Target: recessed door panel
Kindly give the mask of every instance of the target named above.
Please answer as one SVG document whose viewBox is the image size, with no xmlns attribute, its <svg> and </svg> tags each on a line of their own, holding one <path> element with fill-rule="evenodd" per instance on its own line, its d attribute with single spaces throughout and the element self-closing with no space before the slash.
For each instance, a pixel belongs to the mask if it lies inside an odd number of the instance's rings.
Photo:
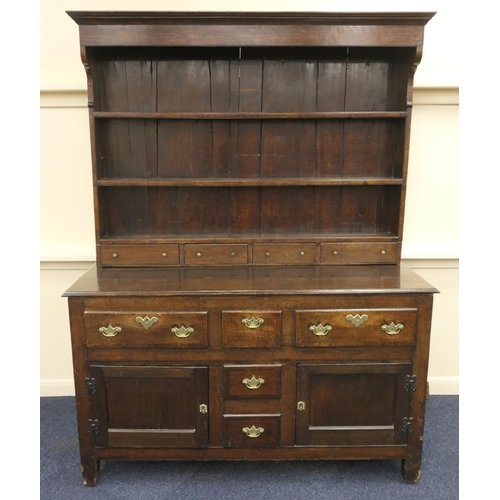
<svg viewBox="0 0 500 500">
<path fill-rule="evenodd" d="M 95 438 L 96 445 L 107 447 L 202 447 L 207 446 L 208 430 L 207 410 L 208 396 L 208 367 L 170 367 L 92 366 L 91 371 L 96 381 L 93 397 L 94 416 L 98 421 L 99 431 Z"/>
<path fill-rule="evenodd" d="M 405 417 L 408 417 L 409 403 L 409 393 L 405 386 L 406 378 L 411 372 L 411 364 L 381 363 L 375 364 L 303 365 L 299 365 L 297 370 L 297 391 L 296 438 L 297 444 L 306 445 L 393 445 L 406 443 L 406 434 L 403 429 Z"/>
</svg>

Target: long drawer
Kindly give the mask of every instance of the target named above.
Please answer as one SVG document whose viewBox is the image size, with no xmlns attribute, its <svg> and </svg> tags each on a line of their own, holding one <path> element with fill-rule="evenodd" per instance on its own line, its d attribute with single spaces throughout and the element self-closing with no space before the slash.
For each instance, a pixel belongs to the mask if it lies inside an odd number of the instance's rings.
<svg viewBox="0 0 500 500">
<path fill-rule="evenodd" d="M 175 312 L 139 312 L 135 313 L 121 312 L 85 312 L 86 343 L 89 348 L 154 348 L 158 347 L 177 348 L 208 348 L 207 311 L 189 312 Z"/>
<path fill-rule="evenodd" d="M 416 309 L 407 309 L 377 309 L 335 310 L 296 310 L 296 321 L 295 345 L 299 347 L 359 346 L 373 346 L 415 344 L 418 314 Z"/>
</svg>

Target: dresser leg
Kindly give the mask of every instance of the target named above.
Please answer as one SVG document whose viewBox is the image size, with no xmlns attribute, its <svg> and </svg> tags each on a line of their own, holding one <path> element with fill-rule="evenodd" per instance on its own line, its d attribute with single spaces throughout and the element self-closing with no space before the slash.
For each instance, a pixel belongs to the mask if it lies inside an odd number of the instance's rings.
<svg viewBox="0 0 500 500">
<path fill-rule="evenodd" d="M 421 470 L 421 457 L 409 457 L 406 459 L 402 460 L 402 474 L 405 482 L 410 483 L 415 483 L 419 481 Z"/>
<path fill-rule="evenodd" d="M 82 484 L 86 486 L 94 486 L 96 485 L 100 469 L 100 461 L 94 459 L 90 459 L 84 460 L 83 458 L 81 463 L 82 479 Z"/>
</svg>

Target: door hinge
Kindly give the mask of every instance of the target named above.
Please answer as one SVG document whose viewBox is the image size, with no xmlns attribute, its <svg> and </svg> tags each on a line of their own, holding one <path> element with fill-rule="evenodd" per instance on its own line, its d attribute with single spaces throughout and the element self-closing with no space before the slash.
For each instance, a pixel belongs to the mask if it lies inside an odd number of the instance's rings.
<svg viewBox="0 0 500 500">
<path fill-rule="evenodd" d="M 94 420 L 90 419 L 88 421 L 88 433 L 91 435 L 98 435 L 99 433 L 99 420 L 97 419 Z"/>
<path fill-rule="evenodd" d="M 408 417 L 404 417 L 403 419 L 402 426 L 402 431 L 405 433 L 409 433 L 413 432 L 413 428 L 414 418 L 412 417 L 406 418 Z"/>
<path fill-rule="evenodd" d="M 416 386 L 417 380 L 416 375 L 407 375 L 406 377 L 406 381 L 404 387 L 406 391 L 410 392 L 415 392 L 416 390 Z"/>
<path fill-rule="evenodd" d="M 92 394 L 96 393 L 96 383 L 95 378 L 85 378 L 85 393 L 88 394 Z"/>
</svg>

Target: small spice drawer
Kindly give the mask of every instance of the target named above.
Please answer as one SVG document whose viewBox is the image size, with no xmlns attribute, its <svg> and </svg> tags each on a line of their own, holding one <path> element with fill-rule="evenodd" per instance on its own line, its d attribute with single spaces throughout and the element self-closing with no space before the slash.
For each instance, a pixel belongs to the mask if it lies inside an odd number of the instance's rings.
<svg viewBox="0 0 500 500">
<path fill-rule="evenodd" d="M 277 399 L 281 398 L 282 373 L 281 365 L 225 365 L 223 368 L 224 392 L 224 399 Z"/>
<path fill-rule="evenodd" d="M 311 243 L 301 244 L 275 244 L 253 243 L 253 260 L 254 264 L 284 265 L 301 264 L 312 264 L 316 263 L 316 245 Z"/>
<path fill-rule="evenodd" d="M 322 264 L 337 265 L 364 264 L 393 264 L 397 263 L 398 257 L 398 244 L 394 243 L 323 243 L 321 246 L 321 255 L 320 259 Z"/>
<path fill-rule="evenodd" d="M 129 347 L 144 348 L 166 347 L 171 348 L 208 348 L 207 319 L 207 311 L 201 312 L 140 312 L 135 314 L 120 312 L 85 312 L 86 343 L 89 348 L 125 348 Z"/>
<path fill-rule="evenodd" d="M 280 440 L 280 427 L 281 419 L 280 415 L 224 415 L 224 446 L 230 448 L 269 448 L 279 446 Z"/>
<path fill-rule="evenodd" d="M 239 265 L 248 263 L 248 245 L 244 244 L 186 244 L 184 247 L 184 261 L 186 265 Z"/>
<path fill-rule="evenodd" d="M 367 345 L 371 346 L 400 344 L 405 345 L 415 344 L 417 325 L 417 309 L 360 309 L 358 310 L 296 310 L 296 334 L 295 345 L 299 347 L 357 346 Z"/>
<path fill-rule="evenodd" d="M 231 348 L 245 347 L 248 348 L 269 348 L 281 346 L 281 311 L 222 311 L 222 347 Z"/>
<path fill-rule="evenodd" d="M 123 267 L 144 266 L 154 266 L 179 265 L 179 250 L 177 244 L 169 244 L 161 245 L 100 245 L 100 259 L 103 266 Z"/>
</svg>

